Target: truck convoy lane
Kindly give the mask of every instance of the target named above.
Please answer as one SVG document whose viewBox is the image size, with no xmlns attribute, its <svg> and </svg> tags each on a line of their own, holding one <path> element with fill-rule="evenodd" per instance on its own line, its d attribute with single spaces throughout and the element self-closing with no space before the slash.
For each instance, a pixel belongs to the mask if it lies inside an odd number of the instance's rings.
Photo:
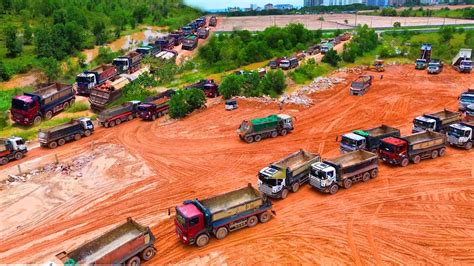
<svg viewBox="0 0 474 266">
<path fill-rule="evenodd" d="M 28 151 L 24 140 L 20 137 L 16 137 L 15 136 L 5 139 L 0 139 L 0 165 L 4 165 L 8 163 L 10 161 L 14 159 L 18 160 L 22 159 L 27 152 Z"/>
<path fill-rule="evenodd" d="M 25 93 L 22 95 L 13 97 L 11 110 L 12 120 L 20 124 L 27 125 L 37 125 L 41 122 L 43 118 L 47 120 L 51 119 L 55 114 L 70 107 L 75 101 L 75 93 L 72 86 L 59 83 L 55 83 L 51 84 L 40 84 L 35 91 L 31 93 Z"/>
<path fill-rule="evenodd" d="M 39 141 L 41 147 L 48 147 L 52 149 L 63 145 L 67 142 L 74 140 L 80 140 L 83 136 L 87 137 L 91 135 L 94 130 L 94 126 L 92 122 L 89 118 L 78 118 L 80 119 L 75 119 L 70 122 L 47 129 L 40 129 L 38 135 Z"/>
<path fill-rule="evenodd" d="M 239 135 L 240 139 L 246 141 L 247 143 L 258 142 L 264 138 L 272 137 L 273 138 L 277 137 L 278 135 L 285 136 L 294 129 L 293 125 L 293 121 L 291 116 L 284 114 L 280 114 L 276 115 L 271 115 L 267 117 L 263 118 L 258 118 L 250 120 L 251 121 L 244 120 L 237 131 L 238 136 Z"/>
<path fill-rule="evenodd" d="M 381 139 L 392 136 L 396 137 L 400 137 L 400 130 L 386 125 L 382 125 L 378 127 L 365 130 L 356 130 L 351 133 L 344 134 L 340 144 L 340 148 L 341 152 L 349 152 L 358 150 L 362 150 L 371 151 L 372 153 L 376 153 L 380 143 Z"/>
<path fill-rule="evenodd" d="M 345 189 L 349 189 L 353 183 L 361 181 L 366 182 L 378 175 L 378 159 L 376 154 L 362 150 L 356 151 L 344 154 L 332 159 L 323 160 L 322 162 L 318 162 L 311 165 L 310 178 L 310 185 L 321 192 L 336 194 L 340 187 L 344 187 Z"/>
<path fill-rule="evenodd" d="M 387 163 L 399 165 L 404 167 L 408 165 L 410 161 L 417 164 L 423 159 L 430 158 L 434 159 L 440 156 L 444 156 L 446 152 L 446 136 L 443 134 L 431 131 L 424 131 L 422 132 L 402 137 L 389 137 L 382 140 L 378 151 L 380 159 Z"/>
<path fill-rule="evenodd" d="M 129 121 L 137 117 L 137 107 L 142 102 L 138 101 L 132 101 L 124 103 L 120 106 L 114 107 L 103 111 L 99 114 L 97 119 L 99 124 L 104 127 L 113 127 L 122 123 L 122 122 Z"/>
<path fill-rule="evenodd" d="M 200 247 L 207 245 L 212 234 L 218 239 L 222 239 L 226 237 L 229 232 L 246 227 L 252 227 L 256 226 L 258 222 L 264 223 L 270 220 L 271 216 L 272 202 L 268 199 L 264 199 L 258 190 L 254 188 L 249 184 L 247 187 L 233 191 L 203 200 L 198 199 L 185 201 L 183 204 L 176 207 L 175 225 L 178 236 L 184 244 L 194 245 L 195 244 Z"/>
<path fill-rule="evenodd" d="M 286 157 L 279 161 L 273 163 L 259 171 L 258 180 L 259 190 L 265 195 L 274 198 L 280 198 L 285 199 L 288 195 L 289 191 L 296 192 L 299 190 L 300 186 L 306 183 L 309 179 L 309 172 L 311 164 L 321 161 L 320 155 L 301 150 Z"/>
<path fill-rule="evenodd" d="M 432 46 L 431 44 L 422 44 L 420 51 L 420 56 L 415 62 L 415 69 L 419 70 L 423 70 L 427 68 L 428 64 L 430 61 L 431 60 Z"/>
<path fill-rule="evenodd" d="M 460 122 L 462 118 L 461 113 L 457 112 L 453 112 L 445 109 L 445 110 L 430 114 L 425 114 L 421 116 L 417 117 L 413 120 L 413 124 L 412 133 L 421 132 L 427 130 L 431 130 L 436 132 L 445 133 L 449 125 Z"/>
<path fill-rule="evenodd" d="M 97 86 L 102 84 L 106 81 L 110 79 L 118 74 L 116 67 L 112 65 L 101 65 L 89 71 L 86 71 L 76 76 L 77 88 L 77 93 L 84 95 L 89 95 L 91 89 Z"/>
<path fill-rule="evenodd" d="M 447 136 L 447 140 L 450 145 L 460 147 L 469 150 L 472 148 L 474 140 L 474 121 L 469 122 L 463 122 L 455 124 L 450 125 L 448 129 Z"/>
<path fill-rule="evenodd" d="M 472 70 L 473 66 L 472 57 L 471 59 L 472 53 L 472 49 L 461 48 L 457 55 L 453 58 L 452 63 L 453 68 L 459 72 L 462 73 L 470 73 Z"/>
<path fill-rule="evenodd" d="M 350 95 L 355 95 L 360 96 L 364 95 L 368 91 L 372 84 L 373 80 L 373 76 L 371 75 L 362 75 L 358 77 L 358 79 L 352 82 L 350 88 Z"/>
<path fill-rule="evenodd" d="M 138 223 L 129 217 L 125 223 L 113 229 L 69 252 L 63 251 L 55 256 L 66 265 L 140 265 L 142 260 L 147 262 L 154 257 L 156 253 L 156 248 L 154 247 L 155 237 L 149 228 Z"/>
</svg>

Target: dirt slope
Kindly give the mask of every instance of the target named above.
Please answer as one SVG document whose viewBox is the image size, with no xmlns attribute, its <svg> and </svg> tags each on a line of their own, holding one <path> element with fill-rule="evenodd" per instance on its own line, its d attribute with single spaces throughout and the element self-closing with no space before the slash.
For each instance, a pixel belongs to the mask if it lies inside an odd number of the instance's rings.
<svg viewBox="0 0 474 266">
<path fill-rule="evenodd" d="M 100 129 L 90 138 L 54 150 L 62 158 L 75 156 L 90 149 L 89 141 L 94 140 L 98 145 L 106 142 L 123 146 L 129 154 L 140 154 L 152 172 L 156 174 L 112 191 L 102 188 L 84 202 L 80 196 L 70 199 L 58 207 L 51 216 L 43 215 L 40 220 L 19 222 L 20 227 L 0 236 L 0 263 L 42 263 L 59 252 L 76 246 L 131 216 L 151 227 L 157 238 L 158 255 L 150 264 L 179 263 L 226 263 L 239 264 L 264 263 L 411 264 L 415 263 L 474 264 L 472 248 L 474 244 L 474 152 L 449 148 L 446 156 L 404 168 L 381 165 L 379 177 L 364 184 L 355 184 L 349 191 L 342 190 L 335 196 L 321 194 L 305 186 L 296 194 L 290 194 L 287 199 L 273 202 L 277 215 L 269 223 L 231 233 L 226 239 L 219 241 L 214 239 L 204 248 L 189 247 L 181 244 L 176 237 L 172 219 L 167 216 L 167 209 L 186 199 L 206 197 L 245 186 L 249 182 L 256 184 L 257 171 L 271 162 L 302 148 L 330 157 L 339 154 L 336 136 L 357 128 L 368 128 L 383 123 L 400 128 L 403 135 L 411 132 L 411 119 L 420 114 L 445 108 L 456 109 L 459 92 L 474 84 L 474 75 L 460 75 L 449 68 L 439 75 L 429 77 L 425 71 L 415 71 L 413 65 L 403 66 L 388 66 L 382 81 L 377 77 L 369 93 L 362 97 L 348 96 L 348 82 L 355 78 L 355 74 L 338 73 L 334 75 L 347 78 L 347 83 L 311 96 L 316 105 L 307 109 L 287 105 L 283 111 L 296 117 L 296 130 L 288 136 L 265 140 L 256 144 L 244 144 L 234 133 L 242 119 L 268 115 L 279 111 L 277 105 L 240 101 L 238 111 L 226 112 L 221 104 L 210 107 L 181 121 L 168 123 L 133 121 L 112 129 Z M 36 149 L 29 154 L 27 160 L 53 151 Z"/>
</svg>

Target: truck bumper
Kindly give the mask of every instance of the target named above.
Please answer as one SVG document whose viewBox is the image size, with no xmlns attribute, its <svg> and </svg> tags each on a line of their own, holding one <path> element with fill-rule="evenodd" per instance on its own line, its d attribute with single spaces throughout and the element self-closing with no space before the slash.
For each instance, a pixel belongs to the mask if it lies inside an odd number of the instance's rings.
<svg viewBox="0 0 474 266">
<path fill-rule="evenodd" d="M 380 158 L 383 162 L 388 163 L 393 165 L 397 165 L 401 163 L 396 159 L 393 159 L 385 157 L 380 157 Z"/>
<path fill-rule="evenodd" d="M 448 139 L 448 143 L 452 146 L 458 147 L 460 148 L 464 148 L 466 145 L 466 143 L 452 142 L 451 143 Z"/>
</svg>

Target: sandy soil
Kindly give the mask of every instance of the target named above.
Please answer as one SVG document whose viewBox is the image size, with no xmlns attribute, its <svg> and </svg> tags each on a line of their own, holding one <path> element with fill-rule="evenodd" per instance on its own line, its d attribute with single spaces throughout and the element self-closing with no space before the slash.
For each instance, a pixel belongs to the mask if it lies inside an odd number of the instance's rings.
<svg viewBox="0 0 474 266">
<path fill-rule="evenodd" d="M 459 19 L 416 17 L 409 17 L 405 18 L 397 17 L 390 17 L 372 16 L 349 14 L 327 14 L 323 15 L 289 15 L 267 16 L 228 17 L 221 18 L 222 23 L 218 24 L 216 31 L 223 32 L 235 30 L 240 30 L 261 31 L 270 26 L 278 26 L 282 27 L 292 23 L 303 23 L 307 29 L 348 29 L 358 25 L 362 25 L 366 24 L 370 26 L 379 28 L 392 27 L 394 22 L 400 22 L 402 26 L 450 25 L 463 24 L 474 24 L 474 20 Z M 324 21 L 319 20 L 320 16 L 324 18 Z"/>
<path fill-rule="evenodd" d="M 311 96 L 315 105 L 307 109 L 296 106 L 285 106 L 284 112 L 296 117 L 296 130 L 288 136 L 265 140 L 257 144 L 245 144 L 237 138 L 235 131 L 241 120 L 279 112 L 277 105 L 239 100 L 239 109 L 227 113 L 221 103 L 198 112 L 181 121 L 157 121 L 152 123 L 135 120 L 111 129 L 100 128 L 93 136 L 54 150 L 34 149 L 25 160 L 58 153 L 61 158 L 73 157 L 88 151 L 90 141 L 112 143 L 122 146 L 131 154 L 139 154 L 154 175 L 110 190 L 100 187 L 92 193 L 86 191 L 76 200 L 66 202 L 44 214 L 40 219 L 6 219 L 5 223 L 14 223 L 21 226 L 1 234 L 0 263 L 42 263 L 62 250 L 72 248 L 123 221 L 130 216 L 151 227 L 157 238 L 158 255 L 149 264 L 179 263 L 192 264 L 312 263 L 325 264 L 411 264 L 415 263 L 474 264 L 472 248 L 474 244 L 474 191 L 474 152 L 450 148 L 445 157 L 402 168 L 381 164 L 379 177 L 367 183 L 356 184 L 348 191 L 343 190 L 333 196 L 319 193 L 305 186 L 296 194 L 291 194 L 287 199 L 274 201 L 274 208 L 277 214 L 269 223 L 231 233 L 226 239 L 219 241 L 214 239 L 204 248 L 188 247 L 179 242 L 175 234 L 172 218 L 167 216 L 167 209 L 187 199 L 207 197 L 245 186 L 249 182 L 256 184 L 256 174 L 262 167 L 301 148 L 330 157 L 339 154 L 336 136 L 355 129 L 373 127 L 383 123 L 400 128 L 403 134 L 411 133 L 411 120 L 417 115 L 446 108 L 456 109 L 458 94 L 474 83 L 474 76 L 458 74 L 448 67 L 440 75 L 428 76 L 425 71 L 415 71 L 413 65 L 387 66 L 383 81 L 377 77 L 371 90 L 362 97 L 350 97 L 348 91 L 349 82 L 357 76 L 339 71 L 335 76 L 346 78 L 347 82 Z M 8 206 L 0 205 L 0 212 L 5 212 Z M 2 174 L 9 169 L 2 167 Z M 17 161 L 7 166 L 14 167 Z"/>
</svg>

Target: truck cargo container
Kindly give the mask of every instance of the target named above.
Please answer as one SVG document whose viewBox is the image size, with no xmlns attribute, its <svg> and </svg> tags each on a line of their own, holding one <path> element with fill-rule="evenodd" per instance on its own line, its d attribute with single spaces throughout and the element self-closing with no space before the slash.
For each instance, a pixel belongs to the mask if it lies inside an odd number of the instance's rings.
<svg viewBox="0 0 474 266">
<path fill-rule="evenodd" d="M 452 63 L 453 68 L 457 71 L 461 73 L 469 73 L 471 72 L 473 67 L 473 63 L 471 58 L 472 54 L 472 49 L 462 48 L 461 48 L 457 55 L 453 58 Z"/>
<path fill-rule="evenodd" d="M 427 72 L 429 74 L 438 74 L 442 72 L 443 68 L 443 63 L 441 60 L 437 59 L 433 59 L 428 63 Z"/>
<path fill-rule="evenodd" d="M 197 19 L 196 20 L 197 25 L 200 27 L 202 27 L 206 25 L 207 23 L 207 19 L 204 15 L 203 17 L 201 17 Z"/>
<path fill-rule="evenodd" d="M 399 165 L 404 167 L 408 165 L 410 161 L 417 164 L 423 159 L 430 158 L 434 159 L 440 156 L 444 156 L 446 152 L 446 136 L 443 134 L 431 131 L 425 131 L 402 137 L 389 137 L 381 140 L 381 143 L 378 151 L 380 159 L 387 163 Z"/>
<path fill-rule="evenodd" d="M 158 38 L 155 42 L 155 45 L 161 50 L 157 51 L 157 52 L 168 49 L 173 49 L 174 47 L 174 39 L 172 39 L 169 35 L 165 35 Z"/>
<path fill-rule="evenodd" d="M 147 261 L 151 260 L 156 255 L 156 249 L 154 245 L 155 241 L 155 237 L 149 227 L 141 225 L 129 217 L 126 222 L 106 232 L 99 237 L 85 243 L 79 247 L 69 252 L 63 251 L 55 256 L 66 265 L 140 265 L 142 260 Z"/>
<path fill-rule="evenodd" d="M 318 43 L 318 45 L 314 45 L 309 47 L 307 51 L 308 54 L 311 55 L 319 54 L 320 52 L 321 47 Z"/>
<path fill-rule="evenodd" d="M 349 152 L 359 150 L 364 150 L 376 153 L 380 144 L 380 140 L 384 138 L 392 136 L 395 137 L 400 137 L 400 130 L 386 125 L 382 125 L 378 127 L 365 130 L 356 130 L 351 133 L 345 134 L 342 137 L 340 145 L 340 150 L 343 152 Z"/>
<path fill-rule="evenodd" d="M 143 45 L 135 50 L 135 52 L 139 54 L 143 57 L 149 56 L 153 56 L 160 52 L 161 50 L 160 46 L 158 45 Z"/>
<path fill-rule="evenodd" d="M 195 35 L 189 35 L 183 40 L 182 45 L 182 49 L 185 50 L 194 50 L 198 45 L 198 37 Z"/>
<path fill-rule="evenodd" d="M 350 95 L 354 95 L 361 96 L 365 94 L 370 88 L 372 84 L 373 79 L 373 75 L 361 75 L 356 80 L 351 83 L 350 90 Z"/>
<path fill-rule="evenodd" d="M 206 96 L 207 97 L 214 98 L 220 95 L 219 92 L 219 87 L 217 83 L 212 79 L 203 79 L 205 80 L 201 80 L 198 82 L 189 86 L 185 87 L 185 89 L 189 89 L 194 88 L 202 90 Z"/>
<path fill-rule="evenodd" d="M 246 227 L 252 227 L 256 226 L 258 222 L 264 223 L 270 220 L 271 216 L 269 212 L 272 208 L 272 204 L 270 200 L 264 199 L 258 191 L 249 184 L 248 187 L 229 192 L 203 200 L 198 199 L 186 201 L 183 204 L 176 207 L 175 225 L 177 234 L 183 243 L 191 245 L 195 244 L 201 247 L 207 245 L 212 234 L 218 239 L 222 239 L 226 237 L 229 232 Z"/>
<path fill-rule="evenodd" d="M 176 58 L 178 53 L 177 52 L 172 50 L 173 51 L 164 50 L 166 51 L 162 51 L 155 56 L 157 58 L 166 61 L 172 61 Z"/>
<path fill-rule="evenodd" d="M 75 140 L 75 141 L 80 140 L 83 136 L 87 137 L 91 135 L 94 131 L 94 126 L 90 118 L 81 118 L 77 119 L 74 119 L 67 123 L 60 125 L 47 129 L 40 129 L 38 135 L 39 141 L 41 147 L 48 147 L 52 149 L 63 145 L 67 142 Z"/>
<path fill-rule="evenodd" d="M 112 65 L 115 66 L 119 74 L 124 73 L 132 73 L 140 69 L 140 65 L 142 58 L 142 54 L 138 52 L 132 51 L 123 56 L 118 57 L 113 60 Z"/>
<path fill-rule="evenodd" d="M 170 39 L 171 39 L 174 46 L 179 46 L 184 38 L 184 33 L 181 31 L 175 31 L 170 34 L 169 33 Z"/>
<path fill-rule="evenodd" d="M 348 32 L 346 32 L 342 34 L 341 37 L 341 41 L 345 41 L 350 40 L 351 36 L 352 35 Z"/>
<path fill-rule="evenodd" d="M 69 108 L 75 102 L 75 93 L 72 85 L 68 85 L 59 83 L 54 83 L 52 84 L 40 84 L 34 92 L 28 93 L 18 96 L 14 96 L 12 99 L 11 110 L 12 120 L 20 124 L 27 125 L 37 125 L 44 119 L 48 120 L 61 111 Z"/>
<path fill-rule="evenodd" d="M 209 35 L 209 30 L 205 28 L 200 28 L 199 30 L 198 28 L 197 35 L 199 39 L 207 39 Z"/>
<path fill-rule="evenodd" d="M 461 94 L 459 98 L 459 111 L 464 111 L 468 105 L 474 104 L 474 87 L 473 89 L 469 89 Z"/>
<path fill-rule="evenodd" d="M 284 69 L 282 70 L 287 70 L 295 68 L 299 66 L 299 62 L 298 58 L 294 57 L 287 59 L 285 59 L 280 61 L 280 68 Z"/>
<path fill-rule="evenodd" d="M 151 120 L 153 121 L 162 116 L 168 113 L 169 109 L 169 101 L 176 92 L 174 90 L 170 89 L 146 100 L 145 102 L 140 104 L 137 108 L 138 116 L 144 120 Z"/>
<path fill-rule="evenodd" d="M 131 101 L 123 104 L 119 106 L 104 110 L 99 114 L 97 119 L 99 124 L 104 127 L 113 127 L 122 123 L 123 122 L 133 120 L 137 115 L 137 107 L 142 102 L 138 101 Z"/>
<path fill-rule="evenodd" d="M 465 148 L 466 150 L 470 150 L 472 148 L 474 140 L 474 121 L 469 122 L 463 122 L 450 125 L 448 129 L 447 136 L 447 140 L 450 145 Z"/>
<path fill-rule="evenodd" d="M 20 137 L 13 136 L 5 139 L 0 138 L 0 165 L 4 165 L 8 163 L 10 161 L 15 159 L 18 160 L 22 159 L 24 156 L 28 151 L 24 140 Z"/>
<path fill-rule="evenodd" d="M 89 71 L 86 71 L 76 76 L 77 89 L 77 93 L 84 95 L 89 95 L 91 89 L 97 86 L 102 84 L 106 81 L 117 75 L 118 75 L 118 71 L 116 67 L 112 65 L 101 65 Z"/>
<path fill-rule="evenodd" d="M 415 62 L 415 69 L 422 70 L 426 69 L 428 64 L 429 63 L 431 59 L 432 45 L 430 44 L 422 44 L 420 51 L 420 56 Z"/>
<path fill-rule="evenodd" d="M 462 118 L 461 113 L 457 112 L 453 112 L 445 109 L 445 110 L 430 114 L 425 114 L 422 116 L 416 117 L 413 121 L 413 126 L 412 133 L 420 132 L 427 130 L 431 130 L 436 132 L 445 133 L 449 125 L 460 122 Z"/>
<path fill-rule="evenodd" d="M 150 72 L 150 69 L 148 67 L 144 67 L 130 74 L 124 74 L 126 73 L 119 75 L 122 77 L 127 79 L 131 82 L 132 82 L 139 78 L 141 75 L 146 74 Z"/>
<path fill-rule="evenodd" d="M 319 154 L 312 153 L 302 150 L 301 150 L 286 157 L 279 161 L 271 163 L 268 167 L 266 167 L 259 171 L 258 178 L 259 191 L 265 195 L 274 198 L 280 198 L 285 199 L 288 195 L 289 191 L 296 192 L 299 190 L 300 186 L 306 183 L 309 179 L 309 172 L 312 164 L 321 161 Z"/>
<path fill-rule="evenodd" d="M 218 26 L 217 25 L 217 18 L 216 16 L 212 16 L 209 21 L 209 26 L 214 27 Z"/>
<path fill-rule="evenodd" d="M 95 112 L 103 111 L 106 107 L 106 105 L 118 99 L 122 96 L 122 89 L 131 82 L 126 77 L 117 76 L 101 85 L 92 89 L 89 99 L 91 109 Z"/>
<path fill-rule="evenodd" d="M 188 36 L 194 34 L 194 32 L 193 28 L 189 26 L 184 26 L 186 27 L 182 27 L 181 29 L 184 35 L 184 36 Z"/>
<path fill-rule="evenodd" d="M 267 117 L 263 118 L 258 118 L 247 121 L 248 120 L 244 120 L 237 131 L 238 136 L 239 135 L 240 139 L 246 141 L 247 143 L 258 142 L 263 138 L 267 138 L 270 137 L 274 138 L 278 136 L 278 135 L 285 136 L 294 129 L 293 125 L 293 121 L 291 116 L 284 114 L 279 114 L 277 115 L 271 115 Z"/>
<path fill-rule="evenodd" d="M 332 159 L 323 160 L 322 162 L 318 162 L 311 165 L 310 178 L 310 185 L 321 192 L 336 194 L 340 187 L 344 187 L 346 189 L 352 188 L 352 184 L 361 181 L 366 182 L 378 175 L 378 161 L 377 154 L 361 150 L 359 150 L 344 154 Z"/>
</svg>

